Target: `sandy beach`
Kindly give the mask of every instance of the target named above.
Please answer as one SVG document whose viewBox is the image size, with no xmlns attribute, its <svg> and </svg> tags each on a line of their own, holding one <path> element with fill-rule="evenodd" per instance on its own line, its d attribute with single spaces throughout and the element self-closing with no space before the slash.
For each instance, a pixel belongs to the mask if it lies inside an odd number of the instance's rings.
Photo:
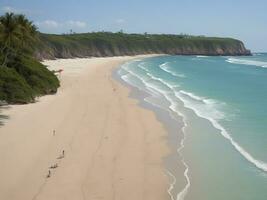
<svg viewBox="0 0 267 200">
<path fill-rule="evenodd" d="M 0 128 L 0 159 L 1 163 L 0 178 L 0 199 L 7 200 L 91 200 L 97 199 L 112 200 L 158 200 L 169 199 L 168 192 L 168 178 L 165 173 L 163 159 L 169 152 L 166 142 L 166 132 L 163 126 L 156 118 L 153 112 L 139 107 L 137 100 L 129 98 L 129 89 L 122 85 L 112 78 L 112 70 L 124 62 L 137 57 L 115 57 L 111 58 L 68 59 L 43 62 L 51 69 L 64 69 L 63 73 L 59 77 L 61 82 L 61 86 L 57 94 L 39 98 L 37 103 L 25 105 L 15 105 L 2 108 L 1 114 L 8 117 Z"/>
</svg>

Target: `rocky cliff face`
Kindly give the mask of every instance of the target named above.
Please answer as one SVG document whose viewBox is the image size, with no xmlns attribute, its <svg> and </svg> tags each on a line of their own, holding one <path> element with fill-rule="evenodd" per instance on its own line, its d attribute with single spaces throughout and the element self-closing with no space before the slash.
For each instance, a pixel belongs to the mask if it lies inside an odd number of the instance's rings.
<svg viewBox="0 0 267 200">
<path fill-rule="evenodd" d="M 36 57 L 40 59 L 70 58 L 77 57 L 96 57 L 119 56 L 127 55 L 150 54 L 192 55 L 210 55 L 214 56 L 219 55 L 228 56 L 251 55 L 251 51 L 247 50 L 242 42 L 238 40 L 226 38 L 211 38 L 201 37 L 179 38 L 178 36 L 170 35 L 153 35 L 153 37 L 146 37 L 142 35 L 130 35 L 128 34 L 118 35 L 114 33 L 106 33 L 96 37 L 92 37 L 93 33 L 89 33 L 80 35 L 82 34 L 64 36 L 58 35 L 44 35 L 41 39 L 42 43 L 36 52 Z"/>
<path fill-rule="evenodd" d="M 168 54 L 181 55 L 200 55 L 219 56 L 240 56 L 244 55 L 246 56 L 251 55 L 251 54 L 250 50 L 247 50 L 242 42 L 237 46 L 220 46 L 213 48 L 192 48 L 190 47 L 186 48 L 182 48 L 178 47 L 172 50 L 167 50 Z"/>
</svg>

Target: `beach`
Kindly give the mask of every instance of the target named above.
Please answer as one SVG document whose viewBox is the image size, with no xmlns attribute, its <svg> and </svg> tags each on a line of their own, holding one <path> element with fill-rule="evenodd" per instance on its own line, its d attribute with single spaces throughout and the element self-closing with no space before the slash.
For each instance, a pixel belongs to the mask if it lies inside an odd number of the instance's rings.
<svg viewBox="0 0 267 200">
<path fill-rule="evenodd" d="M 123 63 L 133 59 L 141 58 L 144 56 L 134 57 L 89 58 L 77 59 L 60 59 L 43 62 L 52 70 L 64 69 L 59 76 L 61 86 L 57 94 L 41 97 L 34 104 L 4 106 L 1 111 L 1 115 L 6 116 L 0 128 L 0 157 L 1 163 L 0 178 L 0 199 L 13 200 L 53 200 L 118 199 L 137 200 L 141 199 L 152 200 L 169 199 L 168 192 L 168 179 L 163 164 L 163 159 L 169 154 L 166 138 L 166 131 L 153 112 L 138 106 L 138 101 L 129 97 L 129 89 L 111 77 L 114 69 Z"/>
</svg>

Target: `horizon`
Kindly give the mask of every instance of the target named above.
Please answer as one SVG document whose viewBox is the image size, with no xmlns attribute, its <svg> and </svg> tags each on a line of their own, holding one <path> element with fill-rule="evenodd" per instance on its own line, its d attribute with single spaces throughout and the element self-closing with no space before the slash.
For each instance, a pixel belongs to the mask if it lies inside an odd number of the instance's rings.
<svg viewBox="0 0 267 200">
<path fill-rule="evenodd" d="M 149 34 L 176 34 L 174 35 L 186 34 L 196 36 L 217 37 L 232 38 L 240 40 L 245 44 L 246 48 L 254 52 L 267 52 L 267 28 L 265 24 L 267 20 L 267 16 L 264 9 L 267 5 L 263 0 L 257 0 L 253 2 L 243 2 L 240 0 L 233 2 L 226 0 L 223 4 L 208 0 L 199 2 L 185 1 L 184 0 L 178 1 L 171 0 L 163 2 L 154 2 L 150 0 L 146 2 L 139 0 L 132 2 L 125 2 L 121 0 L 114 1 L 106 0 L 101 0 L 97 2 L 81 0 L 79 2 L 71 0 L 62 4 L 61 1 L 55 2 L 49 0 L 45 2 L 33 0 L 25 2 L 17 0 L 3 0 L 0 4 L 0 13 L 12 12 L 18 14 L 24 14 L 29 17 L 42 33 L 59 34 L 67 34 L 73 32 L 77 33 L 100 32 L 118 32 L 122 29 L 124 33 L 133 33 L 142 34 L 146 32 Z"/>
</svg>

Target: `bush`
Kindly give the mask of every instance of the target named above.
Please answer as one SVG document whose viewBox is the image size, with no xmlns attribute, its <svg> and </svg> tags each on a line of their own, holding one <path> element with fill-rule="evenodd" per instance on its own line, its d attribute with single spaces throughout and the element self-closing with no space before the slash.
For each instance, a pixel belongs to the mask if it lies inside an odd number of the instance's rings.
<svg viewBox="0 0 267 200">
<path fill-rule="evenodd" d="M 35 97 L 47 94 L 55 93 L 59 86 L 59 82 L 56 76 L 51 72 L 43 65 L 36 60 L 32 58 L 23 56 L 25 57 L 15 57 L 12 61 L 8 63 L 7 67 L 0 67 L 0 100 L 3 100 L 9 103 L 26 103 L 33 102 Z"/>
<path fill-rule="evenodd" d="M 33 92 L 31 88 L 27 83 L 24 78 L 19 75 L 16 71 L 15 69 L 11 69 L 6 67 L 1 67 L 0 70 L 0 100 L 3 100 L 9 103 L 26 103 L 34 101 Z"/>
<path fill-rule="evenodd" d="M 59 87 L 59 82 L 56 76 L 43 65 L 36 60 L 32 58 L 27 57 L 23 57 L 21 58 L 17 58 L 13 63 L 9 64 L 9 67 L 13 68 L 22 76 L 23 76 L 26 81 L 33 90 L 33 96 L 37 96 L 54 93 L 56 92 L 58 87 Z"/>
</svg>

